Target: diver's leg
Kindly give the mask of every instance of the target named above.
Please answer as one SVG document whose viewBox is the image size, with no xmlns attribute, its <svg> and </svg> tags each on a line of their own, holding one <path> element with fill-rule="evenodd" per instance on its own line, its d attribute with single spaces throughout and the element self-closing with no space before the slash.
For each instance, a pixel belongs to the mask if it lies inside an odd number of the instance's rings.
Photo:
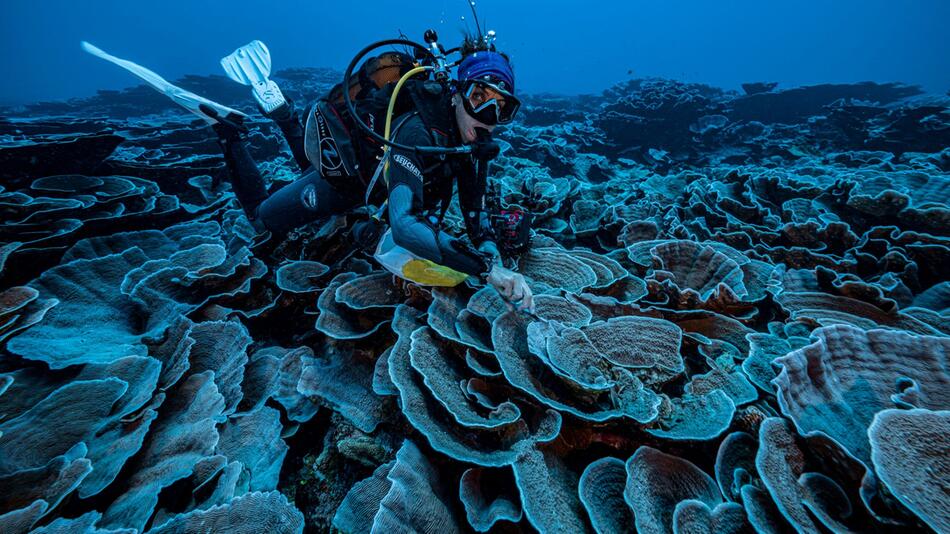
<svg viewBox="0 0 950 534">
<path fill-rule="evenodd" d="M 296 181 L 283 187 L 272 195 L 268 196 L 262 175 L 247 149 L 246 142 L 242 135 L 245 130 L 242 125 L 214 115 L 212 111 L 205 110 L 219 121 L 211 126 L 218 135 L 225 159 L 233 190 L 247 216 L 258 229 L 271 231 L 278 234 L 288 232 L 309 222 L 335 214 L 343 213 L 356 206 L 362 201 L 358 191 L 349 194 L 341 192 L 328 183 L 315 168 Z"/>
<path fill-rule="evenodd" d="M 293 101 L 288 98 L 286 104 L 265 115 L 271 119 L 277 124 L 290 148 L 294 158 L 301 170 L 307 170 L 311 165 L 305 151 L 305 132 L 299 112 L 295 108 Z"/>
<path fill-rule="evenodd" d="M 257 212 L 260 205 L 268 196 L 263 178 L 255 162 L 250 155 L 246 145 L 246 140 L 241 136 L 241 132 L 231 124 L 220 122 L 212 126 L 219 138 L 219 143 L 223 152 L 227 170 L 234 193 L 249 219 L 253 222 L 257 219 Z"/>
<path fill-rule="evenodd" d="M 346 194 L 339 191 L 323 178 L 315 169 L 311 169 L 308 173 L 296 181 L 283 187 L 261 203 L 257 211 L 258 222 L 265 228 L 276 233 L 285 233 L 315 220 L 337 214 L 342 214 L 360 204 L 362 200 L 357 192 Z"/>
<path fill-rule="evenodd" d="M 277 123 L 290 147 L 293 155 L 301 170 L 306 170 L 310 165 L 304 150 L 304 130 L 300 118 L 297 114 L 292 100 L 284 96 L 278 85 L 269 78 L 271 71 L 271 58 L 269 50 L 263 42 L 254 40 L 221 59 L 221 63 L 228 77 L 237 82 L 251 87 L 253 95 L 262 114 L 272 119 Z"/>
</svg>

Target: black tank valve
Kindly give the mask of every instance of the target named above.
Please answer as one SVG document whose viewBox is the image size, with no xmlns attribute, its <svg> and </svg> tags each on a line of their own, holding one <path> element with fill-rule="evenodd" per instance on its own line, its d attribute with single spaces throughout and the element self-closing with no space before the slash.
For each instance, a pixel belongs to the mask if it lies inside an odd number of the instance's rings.
<svg viewBox="0 0 950 534">
<path fill-rule="evenodd" d="M 424 40 L 429 45 L 429 49 L 435 61 L 434 70 L 434 79 L 439 82 L 444 82 L 448 81 L 449 77 L 448 69 L 444 52 L 440 45 L 437 43 L 438 35 L 434 29 L 428 29 L 424 34 Z"/>
</svg>

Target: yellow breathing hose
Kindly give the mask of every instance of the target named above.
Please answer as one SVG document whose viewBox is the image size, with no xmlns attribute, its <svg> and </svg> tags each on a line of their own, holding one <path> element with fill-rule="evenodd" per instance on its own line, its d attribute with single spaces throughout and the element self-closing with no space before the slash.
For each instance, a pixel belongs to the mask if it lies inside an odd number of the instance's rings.
<svg viewBox="0 0 950 534">
<path fill-rule="evenodd" d="M 389 141 L 391 133 L 391 126 L 395 105 L 399 92 L 406 81 L 413 76 L 422 72 L 435 69 L 431 66 L 420 66 L 412 69 L 402 76 L 397 82 L 390 99 L 387 111 L 384 134 L 384 139 Z M 383 177 L 386 184 L 388 184 L 388 179 L 389 161 L 387 156 L 391 148 L 388 144 L 384 149 L 384 166 Z"/>
</svg>

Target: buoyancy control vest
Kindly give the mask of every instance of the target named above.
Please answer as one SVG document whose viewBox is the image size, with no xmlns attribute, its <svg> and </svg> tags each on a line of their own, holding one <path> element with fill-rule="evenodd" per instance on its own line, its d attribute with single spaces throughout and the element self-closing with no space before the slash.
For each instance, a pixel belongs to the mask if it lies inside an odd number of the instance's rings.
<svg viewBox="0 0 950 534">
<path fill-rule="evenodd" d="M 327 180 L 340 190 L 353 190 L 366 185 L 382 152 L 382 146 L 354 124 L 343 98 L 344 83 L 340 82 L 314 103 L 308 111 L 305 130 L 305 151 L 308 158 Z M 389 52 L 366 61 L 358 71 L 352 75 L 346 84 L 346 89 L 353 100 L 358 114 L 377 132 L 381 133 L 394 83 L 413 67 L 412 58 L 403 53 Z M 410 95 L 400 96 L 397 102 L 397 112 L 406 112 L 414 103 Z"/>
</svg>

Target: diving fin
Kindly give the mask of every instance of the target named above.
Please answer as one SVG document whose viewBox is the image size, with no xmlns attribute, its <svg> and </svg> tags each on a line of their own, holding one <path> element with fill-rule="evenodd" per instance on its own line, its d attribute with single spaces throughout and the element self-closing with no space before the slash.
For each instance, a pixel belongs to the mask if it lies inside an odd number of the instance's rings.
<svg viewBox="0 0 950 534">
<path fill-rule="evenodd" d="M 268 79 L 271 72 L 271 58 L 270 53 L 265 44 L 259 40 L 255 40 L 239 48 L 229 55 L 221 59 L 221 64 L 229 78 L 243 85 L 251 86 L 255 98 L 263 113 L 269 115 L 282 106 L 286 105 L 287 101 L 276 83 Z"/>
<path fill-rule="evenodd" d="M 212 125 L 219 123 L 224 118 L 236 123 L 243 121 L 248 116 L 237 110 L 214 102 L 172 84 L 154 72 L 133 62 L 113 56 L 85 41 L 81 41 L 81 48 L 89 53 L 119 66 L 130 72 L 189 111 Z"/>
</svg>

